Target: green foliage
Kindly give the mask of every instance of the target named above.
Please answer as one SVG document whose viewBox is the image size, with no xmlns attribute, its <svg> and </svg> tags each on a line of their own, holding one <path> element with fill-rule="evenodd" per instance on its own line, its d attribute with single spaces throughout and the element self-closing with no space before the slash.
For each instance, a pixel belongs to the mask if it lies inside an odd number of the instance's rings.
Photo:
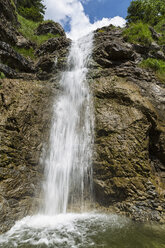
<svg viewBox="0 0 165 248">
<path fill-rule="evenodd" d="M 151 33 L 147 24 L 143 24 L 142 22 L 137 22 L 139 23 L 131 23 L 128 28 L 127 28 L 123 31 L 123 35 L 126 40 L 131 43 L 138 43 L 144 45 L 150 45 L 153 40 L 152 37 Z"/>
<path fill-rule="evenodd" d="M 126 18 L 130 24 L 130 22 L 135 22 L 140 20 L 146 23 L 151 23 L 149 24 L 155 25 L 165 17 L 165 1 L 163 0 L 133 0 L 128 8 L 128 14 Z"/>
<path fill-rule="evenodd" d="M 17 0 L 17 7 L 19 14 L 28 19 L 38 22 L 42 21 L 44 16 L 45 11 L 45 7 L 42 2 L 42 0 Z"/>
<path fill-rule="evenodd" d="M 104 33 L 105 31 L 106 30 L 100 29 L 99 28 L 98 33 Z"/>
<path fill-rule="evenodd" d="M 20 7 L 18 10 L 20 15 L 21 15 L 27 19 L 33 20 L 34 21 L 39 22 L 43 20 L 43 15 L 40 13 L 38 11 L 35 7 L 28 8 Z"/>
<path fill-rule="evenodd" d="M 5 77 L 4 73 L 2 72 L 0 72 L 0 79 L 4 79 Z"/>
<path fill-rule="evenodd" d="M 158 42 L 160 46 L 161 45 L 165 45 L 165 18 L 161 20 L 154 28 L 157 32 L 161 34 L 161 37 L 160 37 Z"/>
<path fill-rule="evenodd" d="M 156 74 L 160 81 L 164 82 L 165 84 L 165 61 L 161 60 L 153 59 L 154 58 L 149 58 L 147 59 L 142 61 L 140 65 L 141 67 L 145 68 L 149 68 L 153 70 Z"/>
<path fill-rule="evenodd" d="M 34 50 L 33 48 L 26 49 L 24 48 L 13 47 L 14 50 L 20 54 L 22 54 L 24 57 L 29 58 L 33 60 L 35 59 Z"/>
<path fill-rule="evenodd" d="M 35 22 L 31 20 L 28 20 L 23 17 L 19 15 L 18 16 L 18 21 L 20 22 L 21 26 L 19 30 L 22 34 L 25 37 L 30 40 L 34 42 L 38 45 L 40 45 L 44 42 L 51 38 L 57 37 L 60 35 L 54 35 L 49 33 L 44 35 L 40 35 L 40 36 L 35 35 L 35 30 L 38 26 L 40 23 Z"/>
</svg>

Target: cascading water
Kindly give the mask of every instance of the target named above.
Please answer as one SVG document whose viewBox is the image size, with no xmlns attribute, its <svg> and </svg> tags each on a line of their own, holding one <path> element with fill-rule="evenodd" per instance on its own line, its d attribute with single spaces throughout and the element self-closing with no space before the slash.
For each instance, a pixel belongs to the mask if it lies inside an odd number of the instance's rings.
<svg viewBox="0 0 165 248">
<path fill-rule="evenodd" d="M 127 219 L 114 215 L 99 214 L 90 212 L 86 213 L 81 213 L 87 210 L 85 207 L 86 198 L 90 200 L 92 174 L 91 159 L 92 159 L 93 127 L 94 119 L 91 93 L 86 79 L 88 63 L 92 52 L 93 34 L 91 31 L 103 25 L 100 23 L 90 24 L 88 18 L 84 17 L 83 9 L 80 2 L 68 0 L 69 4 L 75 4 L 77 10 L 79 10 L 78 15 L 73 14 L 72 26 L 78 28 L 70 30 L 72 38 L 78 34 L 79 38 L 73 40 L 68 59 L 67 71 L 63 73 L 60 82 L 61 93 L 54 103 L 54 112 L 50 137 L 50 148 L 45 160 L 44 205 L 39 214 L 32 216 L 28 216 L 19 221 L 6 233 L 0 236 L 0 248 L 11 248 L 15 247 L 22 248 L 48 248 L 97 248 L 101 247 L 110 248 L 131 248 L 136 246 L 137 248 L 148 247 L 164 247 L 164 229 L 159 229 L 160 237 L 154 234 L 157 227 L 148 227 L 136 225 Z M 80 213 L 74 213 L 75 208 L 79 210 Z M 112 22 L 106 19 L 106 25 Z"/>
<path fill-rule="evenodd" d="M 66 213 L 67 211 L 68 203 L 76 205 L 82 209 L 84 206 L 84 193 L 88 185 L 88 191 L 90 191 L 91 171 L 92 171 L 91 164 L 93 133 L 93 122 L 92 101 L 90 91 L 86 79 L 87 67 L 92 48 L 93 34 L 91 33 L 86 36 L 77 40 L 73 41 L 67 63 L 68 70 L 63 73 L 60 83 L 62 90 L 63 91 L 54 105 L 54 114 L 50 138 L 50 151 L 45 161 L 46 167 L 45 197 L 44 208 L 44 214 L 53 214 Z"/>
</svg>

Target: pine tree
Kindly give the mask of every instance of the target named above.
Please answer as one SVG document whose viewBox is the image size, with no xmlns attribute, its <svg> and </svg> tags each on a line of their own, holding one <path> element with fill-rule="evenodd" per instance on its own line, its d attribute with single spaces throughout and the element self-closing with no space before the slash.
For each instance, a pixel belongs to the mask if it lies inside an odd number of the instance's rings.
<svg viewBox="0 0 165 248">
<path fill-rule="evenodd" d="M 30 19 L 37 22 L 42 21 L 44 16 L 45 11 L 45 7 L 42 2 L 42 0 L 17 0 L 17 7 L 19 14 L 28 19 Z"/>
</svg>

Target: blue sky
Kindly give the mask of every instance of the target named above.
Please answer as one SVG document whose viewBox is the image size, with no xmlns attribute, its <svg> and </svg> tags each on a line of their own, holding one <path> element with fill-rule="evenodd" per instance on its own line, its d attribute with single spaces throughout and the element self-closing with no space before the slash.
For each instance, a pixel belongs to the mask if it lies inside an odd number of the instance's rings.
<svg viewBox="0 0 165 248">
<path fill-rule="evenodd" d="M 81 25 L 81 27 L 82 27 L 86 25 L 86 27 L 91 24 L 97 21 L 101 21 L 104 23 L 103 24 L 107 25 L 108 20 L 105 20 L 105 18 L 110 20 L 112 18 L 118 16 L 125 18 L 127 14 L 127 9 L 130 4 L 131 0 L 44 0 L 44 2 L 47 8 L 46 10 L 45 19 L 51 19 L 62 24 L 66 31 L 68 31 L 71 29 L 75 28 L 75 25 L 79 30 Z M 119 17 L 119 24 L 121 24 L 121 21 Z"/>
<path fill-rule="evenodd" d="M 131 0 L 91 0 L 83 4 L 84 8 L 86 14 L 89 16 L 90 20 L 92 23 L 96 20 L 101 19 L 104 17 L 110 18 L 116 16 L 120 16 L 124 18 L 126 17 L 127 13 L 127 9 L 130 4 Z"/>
</svg>

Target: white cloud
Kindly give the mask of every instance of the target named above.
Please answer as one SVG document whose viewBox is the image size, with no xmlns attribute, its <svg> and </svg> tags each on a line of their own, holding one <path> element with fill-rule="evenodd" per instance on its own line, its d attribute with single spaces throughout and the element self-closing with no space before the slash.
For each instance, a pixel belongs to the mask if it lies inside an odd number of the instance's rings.
<svg viewBox="0 0 165 248">
<path fill-rule="evenodd" d="M 51 19 L 62 24 L 66 24 L 69 20 L 71 28 L 71 32 L 68 35 L 69 37 L 74 38 L 79 37 L 86 34 L 87 33 L 103 26 L 106 26 L 112 24 L 117 26 L 121 26 L 125 25 L 125 20 L 121 17 L 115 17 L 111 19 L 105 18 L 99 21 L 97 21 L 93 24 L 91 24 L 89 18 L 85 14 L 83 6 L 81 2 L 86 2 L 90 0 L 44 0 L 45 4 L 47 7 L 45 18 L 47 19 Z"/>
</svg>

